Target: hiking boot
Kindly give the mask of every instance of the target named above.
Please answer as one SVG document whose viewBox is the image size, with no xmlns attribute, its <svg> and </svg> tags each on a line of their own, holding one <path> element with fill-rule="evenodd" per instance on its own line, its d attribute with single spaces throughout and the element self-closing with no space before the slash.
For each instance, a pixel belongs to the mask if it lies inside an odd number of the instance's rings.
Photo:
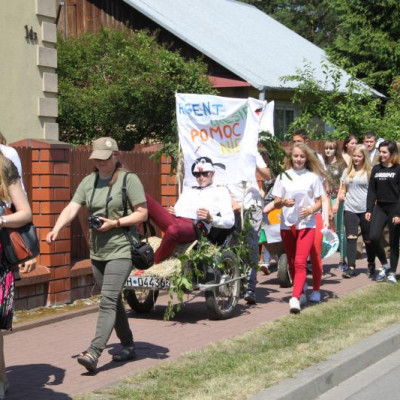
<svg viewBox="0 0 400 400">
<path fill-rule="evenodd" d="M 292 297 L 289 302 L 290 313 L 295 314 L 299 314 L 300 312 L 300 302 L 298 298 Z"/>
<path fill-rule="evenodd" d="M 345 271 L 343 272 L 342 277 L 345 278 L 351 278 L 357 275 L 357 273 L 355 267 L 350 267 Z"/>
<path fill-rule="evenodd" d="M 389 272 L 390 267 L 389 264 L 384 264 L 380 270 L 375 279 L 378 282 L 383 282 L 386 278 L 386 277 Z"/>
<path fill-rule="evenodd" d="M 256 296 L 253 290 L 247 289 L 244 295 L 244 299 L 247 303 L 247 304 L 251 305 L 256 304 Z"/>
<path fill-rule="evenodd" d="M 394 274 L 396 273 L 390 272 L 387 277 L 387 283 L 390 284 L 396 284 L 397 282 L 396 275 Z"/>
<path fill-rule="evenodd" d="M 309 297 L 309 301 L 316 303 L 319 303 L 321 300 L 321 296 L 320 291 L 312 291 L 311 295 Z"/>
</svg>

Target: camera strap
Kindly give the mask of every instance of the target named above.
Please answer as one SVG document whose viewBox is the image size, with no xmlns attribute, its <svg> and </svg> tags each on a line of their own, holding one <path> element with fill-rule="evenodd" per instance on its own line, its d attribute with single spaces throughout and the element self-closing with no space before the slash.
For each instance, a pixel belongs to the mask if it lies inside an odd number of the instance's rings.
<svg viewBox="0 0 400 400">
<path fill-rule="evenodd" d="M 97 171 L 93 188 L 88 207 L 89 213 L 91 216 L 92 212 L 92 204 L 99 179 L 99 174 Z M 109 203 L 112 199 L 112 197 L 110 196 L 112 188 L 112 184 L 109 188 L 106 199 L 105 214 L 105 218 L 108 218 L 108 205 Z M 115 172 L 115 169 L 111 177 L 111 180 Z"/>
<path fill-rule="evenodd" d="M 123 179 L 122 190 L 123 213 L 123 217 L 127 215 L 127 206 L 128 208 L 127 202 L 128 204 L 127 197 L 127 189 L 126 185 L 127 179 L 129 172 L 126 172 Z M 149 226 L 150 233 L 155 236 L 155 231 L 153 226 L 146 221 L 144 222 L 143 223 L 143 231 L 146 242 L 148 242 L 148 228 Z M 129 228 L 126 229 L 129 231 Z M 129 235 L 127 236 L 131 236 L 133 235 Z M 130 241 L 132 240 L 128 238 Z"/>
</svg>

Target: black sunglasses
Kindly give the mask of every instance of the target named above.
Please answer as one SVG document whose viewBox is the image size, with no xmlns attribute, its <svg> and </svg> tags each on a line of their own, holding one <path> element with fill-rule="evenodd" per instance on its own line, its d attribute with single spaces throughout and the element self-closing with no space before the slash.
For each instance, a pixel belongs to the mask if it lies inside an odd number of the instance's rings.
<svg viewBox="0 0 400 400">
<path fill-rule="evenodd" d="M 194 177 L 197 178 L 201 176 L 206 177 L 208 177 L 210 174 L 210 172 L 193 172 Z"/>
</svg>

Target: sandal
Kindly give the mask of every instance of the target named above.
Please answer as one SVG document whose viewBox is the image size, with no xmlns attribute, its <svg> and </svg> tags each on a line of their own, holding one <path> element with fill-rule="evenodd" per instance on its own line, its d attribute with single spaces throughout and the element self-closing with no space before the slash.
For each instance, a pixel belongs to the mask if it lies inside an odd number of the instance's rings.
<svg viewBox="0 0 400 400">
<path fill-rule="evenodd" d="M 113 355 L 112 357 L 113 361 L 126 361 L 131 360 L 136 358 L 136 353 L 134 344 L 130 346 L 127 346 L 122 348 L 122 350 L 118 353 Z"/>
<path fill-rule="evenodd" d="M 98 359 L 99 358 L 86 351 L 83 351 L 77 358 L 78 363 L 85 367 L 89 372 L 95 372 L 97 367 Z"/>
</svg>

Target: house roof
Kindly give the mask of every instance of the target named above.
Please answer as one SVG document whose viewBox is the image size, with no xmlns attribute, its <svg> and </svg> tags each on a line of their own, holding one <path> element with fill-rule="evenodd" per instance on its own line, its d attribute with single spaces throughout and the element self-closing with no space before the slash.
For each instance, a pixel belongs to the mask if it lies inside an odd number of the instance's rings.
<svg viewBox="0 0 400 400">
<path fill-rule="evenodd" d="M 212 84 L 214 88 L 224 88 L 245 87 L 249 87 L 251 86 L 248 82 L 240 80 L 234 79 L 230 79 L 221 77 L 213 76 L 209 76 L 209 79 Z"/>
<path fill-rule="evenodd" d="M 232 72 L 259 90 L 292 89 L 296 86 L 295 82 L 282 82 L 281 77 L 297 74 L 297 70 L 304 67 L 305 62 L 310 63 L 315 70 L 315 75 L 318 80 L 325 82 L 325 76 L 321 67 L 321 62 L 326 60 L 326 54 L 323 50 L 267 15 L 253 6 L 233 0 L 123 0 L 128 4 L 158 24 L 208 57 Z M 340 90 L 345 91 L 345 84 L 351 76 L 342 70 L 343 75 Z M 381 96 L 381 94 L 365 85 L 374 95 Z M 327 90 L 332 89 L 332 83 L 326 86 Z"/>
</svg>

